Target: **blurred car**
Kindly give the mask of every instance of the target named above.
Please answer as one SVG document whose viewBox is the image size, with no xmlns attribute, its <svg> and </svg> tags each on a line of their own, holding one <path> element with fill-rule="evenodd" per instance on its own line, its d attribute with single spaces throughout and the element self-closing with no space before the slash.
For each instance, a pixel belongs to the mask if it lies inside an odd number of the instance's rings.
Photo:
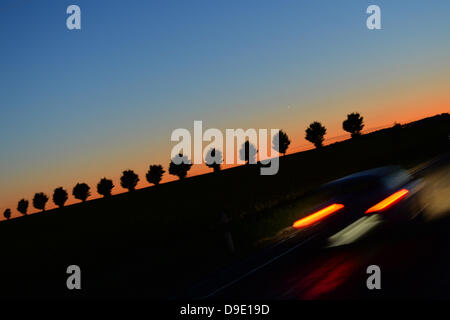
<svg viewBox="0 0 450 320">
<path fill-rule="evenodd" d="M 321 187 L 318 191 L 319 198 L 323 200 L 320 205 L 314 208 L 311 213 L 294 222 L 293 227 L 299 229 L 311 228 L 315 231 L 320 231 L 325 235 L 330 235 L 340 231 L 358 220 L 366 219 L 374 215 L 378 216 L 372 218 L 387 224 L 396 224 L 421 217 L 422 210 L 419 195 L 423 183 L 422 179 L 416 179 L 403 168 L 395 166 L 388 166 L 359 172 L 331 182 Z"/>
</svg>

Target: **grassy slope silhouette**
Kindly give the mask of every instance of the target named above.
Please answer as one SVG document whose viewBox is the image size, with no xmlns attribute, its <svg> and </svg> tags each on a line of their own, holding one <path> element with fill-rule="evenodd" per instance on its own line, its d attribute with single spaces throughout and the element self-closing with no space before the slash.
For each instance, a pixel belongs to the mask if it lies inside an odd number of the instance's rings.
<svg viewBox="0 0 450 320">
<path fill-rule="evenodd" d="M 111 285 L 110 294 L 119 288 L 125 288 L 131 282 L 138 283 L 141 291 L 153 288 L 149 295 L 158 297 L 170 295 L 174 287 L 190 281 L 232 259 L 226 254 L 220 223 L 220 213 L 225 212 L 231 220 L 231 226 L 238 255 L 250 250 L 258 239 L 272 235 L 291 222 L 292 209 L 288 215 L 286 207 L 300 202 L 311 190 L 328 181 L 361 170 L 391 164 L 399 164 L 409 168 L 449 149 L 450 114 L 442 114 L 405 125 L 382 130 L 314 150 L 288 155 L 281 158 L 279 174 L 272 176 L 260 176 L 258 166 L 243 166 L 172 182 L 102 199 L 97 199 L 0 223 L 0 239 L 3 244 L 2 253 L 5 262 L 0 268 L 3 275 L 12 270 L 17 273 L 25 272 L 30 266 L 50 275 L 71 263 L 83 265 L 96 275 L 96 284 L 104 290 L 111 278 L 126 271 L 127 276 L 122 284 Z M 90 292 L 94 293 L 101 289 L 92 286 Z"/>
</svg>

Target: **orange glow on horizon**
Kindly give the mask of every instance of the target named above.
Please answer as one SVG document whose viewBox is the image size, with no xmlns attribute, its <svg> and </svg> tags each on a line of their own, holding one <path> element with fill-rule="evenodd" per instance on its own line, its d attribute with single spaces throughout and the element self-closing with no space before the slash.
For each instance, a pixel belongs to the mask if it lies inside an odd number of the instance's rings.
<svg viewBox="0 0 450 320">
<path fill-rule="evenodd" d="M 381 211 L 386 209 L 398 202 L 406 196 L 409 192 L 407 189 L 401 189 L 395 193 L 380 202 L 368 209 L 365 213 L 369 213 Z"/>
<path fill-rule="evenodd" d="M 344 204 L 333 204 L 312 214 L 295 222 L 293 225 L 294 228 L 302 228 L 310 225 L 315 223 L 336 212 L 344 208 Z"/>
<path fill-rule="evenodd" d="M 126 192 L 119 183 L 121 169 L 132 168 L 141 178 L 136 189 L 146 188 L 151 186 L 144 178 L 148 168 L 148 163 L 160 163 L 164 165 L 168 160 L 155 159 L 150 162 L 148 154 L 139 154 L 135 157 L 146 160 L 133 161 L 127 165 L 118 165 L 120 158 L 108 155 L 109 159 L 116 159 L 101 166 L 103 173 L 97 175 L 98 168 L 94 166 L 89 167 L 89 170 L 83 169 L 83 173 L 78 173 L 74 164 L 69 165 L 70 170 L 62 170 L 62 164 L 59 171 L 47 177 L 44 183 L 38 179 L 37 171 L 33 171 L 31 176 L 19 176 L 15 182 L 2 191 L 0 198 L 0 221 L 4 220 L 2 212 L 8 207 L 13 211 L 12 218 L 23 216 L 16 211 L 18 201 L 23 198 L 27 199 L 30 203 L 28 214 L 36 212 L 31 204 L 34 193 L 42 191 L 48 195 L 50 200 L 47 204 L 47 211 L 56 207 L 51 200 L 54 187 L 63 186 L 69 193 L 69 199 L 65 205 L 75 204 L 79 201 L 71 197 L 72 187 L 78 182 L 84 182 L 91 186 L 91 197 L 87 200 L 91 200 L 102 197 L 96 193 L 96 186 L 100 178 L 104 176 L 113 180 L 116 186 L 113 191 L 113 195 Z M 450 96 L 446 94 L 439 98 L 429 99 L 428 108 L 419 110 L 419 105 L 423 105 L 423 99 L 412 105 L 407 113 L 404 108 L 408 105 L 405 101 L 389 116 L 390 121 L 386 121 L 384 117 L 378 117 L 374 114 L 367 115 L 361 112 L 367 122 L 363 133 L 366 133 L 390 127 L 396 122 L 404 124 L 432 116 L 448 112 L 448 105 L 450 105 Z M 304 140 L 304 126 L 293 130 L 288 125 L 285 129 L 291 140 L 287 155 L 308 150 L 314 149 L 314 145 Z M 340 129 L 341 121 L 335 121 L 331 124 L 323 121 L 324 126 L 331 128 L 327 133 L 324 145 L 342 141 L 350 138 L 350 134 L 344 132 Z M 187 177 L 205 174 L 213 171 L 204 165 L 193 165 Z M 163 176 L 161 183 L 165 183 L 177 180 L 174 176 L 169 175 L 165 166 L 166 172 Z M 237 165 L 223 165 L 223 170 Z M 99 159 L 91 163 L 104 163 Z M 45 167 L 42 171 L 49 172 L 50 168 Z M 78 176 L 83 178 L 72 179 L 71 176 Z M 26 183 L 20 186 L 19 182 Z"/>
</svg>

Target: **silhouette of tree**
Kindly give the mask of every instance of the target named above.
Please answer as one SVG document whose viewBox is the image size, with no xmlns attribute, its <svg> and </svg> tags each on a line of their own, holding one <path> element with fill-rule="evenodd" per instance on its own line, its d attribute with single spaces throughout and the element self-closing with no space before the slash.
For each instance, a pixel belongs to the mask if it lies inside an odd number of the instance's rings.
<svg viewBox="0 0 450 320">
<path fill-rule="evenodd" d="M 120 181 L 121 179 L 121 185 L 122 187 L 127 189 L 130 191 L 134 191 L 136 186 L 139 181 L 139 178 L 137 174 L 132 170 L 126 170 L 125 172 L 124 170 Z"/>
<path fill-rule="evenodd" d="M 363 116 L 362 118 L 359 113 L 352 113 L 347 115 L 347 119 L 343 122 L 343 130 L 344 130 L 350 133 L 352 138 L 355 138 L 361 135 L 361 132 L 364 126 L 363 120 Z"/>
<path fill-rule="evenodd" d="M 21 199 L 18 203 L 17 209 L 21 214 L 26 215 L 28 210 L 29 202 L 27 200 L 23 199 Z"/>
<path fill-rule="evenodd" d="M 149 170 L 146 175 L 146 178 L 148 182 L 153 184 L 155 185 L 159 185 L 160 182 L 165 171 L 161 165 L 150 165 Z"/>
<path fill-rule="evenodd" d="M 85 183 L 77 183 L 77 184 L 73 189 L 72 193 L 75 198 L 82 201 L 83 202 L 87 201 L 86 200 L 90 195 L 90 187 Z"/>
<path fill-rule="evenodd" d="M 114 185 L 112 180 L 106 178 L 102 178 L 98 184 L 97 185 L 97 192 L 101 195 L 106 198 L 111 196 L 112 189 L 114 188 Z"/>
<path fill-rule="evenodd" d="M 401 143 L 397 140 L 401 138 L 401 133 L 403 129 L 404 128 L 402 124 L 396 122 L 390 129 L 390 130 L 395 141 L 393 141 L 395 145 L 396 144 Z"/>
<path fill-rule="evenodd" d="M 217 149 L 213 148 L 208 151 L 206 156 L 205 159 L 206 165 L 214 170 L 214 172 L 217 172 L 221 170 L 221 164 L 223 163 L 222 152 L 219 150 L 215 150 Z"/>
<path fill-rule="evenodd" d="M 10 209 L 6 209 L 4 212 L 4 217 L 9 220 L 11 216 L 11 211 Z"/>
<path fill-rule="evenodd" d="M 65 190 L 61 187 L 54 189 L 53 200 L 53 202 L 60 208 L 64 207 L 64 205 L 68 198 L 68 194 L 66 190 Z"/>
<path fill-rule="evenodd" d="M 39 209 L 37 210 L 42 210 L 43 213 L 45 210 L 46 203 L 48 202 L 48 198 L 45 194 L 41 192 L 42 193 L 36 193 L 34 196 L 33 200 L 33 204 L 34 208 Z"/>
<path fill-rule="evenodd" d="M 191 169 L 192 165 L 189 159 L 181 153 L 179 153 L 177 157 L 176 155 L 171 161 L 169 167 L 169 174 L 177 176 L 180 180 L 184 179 L 187 175 L 187 172 Z"/>
<path fill-rule="evenodd" d="M 319 148 L 323 146 L 324 137 L 327 131 L 325 127 L 319 122 L 314 122 L 310 124 L 310 126 L 305 130 L 306 134 L 305 139 L 314 144 L 316 148 Z"/>
<path fill-rule="evenodd" d="M 273 149 L 277 151 L 279 153 L 285 155 L 289 146 L 291 142 L 287 134 L 282 130 L 280 130 L 273 138 L 272 145 L 273 143 Z"/>
<path fill-rule="evenodd" d="M 252 144 L 247 140 L 242 146 L 240 150 L 240 159 L 246 161 L 246 164 L 252 163 L 252 164 L 256 163 L 256 155 L 258 151 L 254 145 Z"/>
</svg>

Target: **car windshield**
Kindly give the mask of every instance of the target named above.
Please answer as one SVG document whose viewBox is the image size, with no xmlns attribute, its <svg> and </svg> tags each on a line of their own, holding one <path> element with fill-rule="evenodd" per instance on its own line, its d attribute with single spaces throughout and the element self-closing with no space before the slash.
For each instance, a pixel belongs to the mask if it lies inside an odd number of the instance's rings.
<svg viewBox="0 0 450 320">
<path fill-rule="evenodd" d="M 341 181 L 337 181 L 324 186 L 319 193 L 323 193 L 324 196 L 329 197 L 349 195 L 357 195 L 366 194 L 378 190 L 382 186 L 379 178 L 372 176 L 366 176 L 362 177 L 345 179 Z"/>
</svg>

